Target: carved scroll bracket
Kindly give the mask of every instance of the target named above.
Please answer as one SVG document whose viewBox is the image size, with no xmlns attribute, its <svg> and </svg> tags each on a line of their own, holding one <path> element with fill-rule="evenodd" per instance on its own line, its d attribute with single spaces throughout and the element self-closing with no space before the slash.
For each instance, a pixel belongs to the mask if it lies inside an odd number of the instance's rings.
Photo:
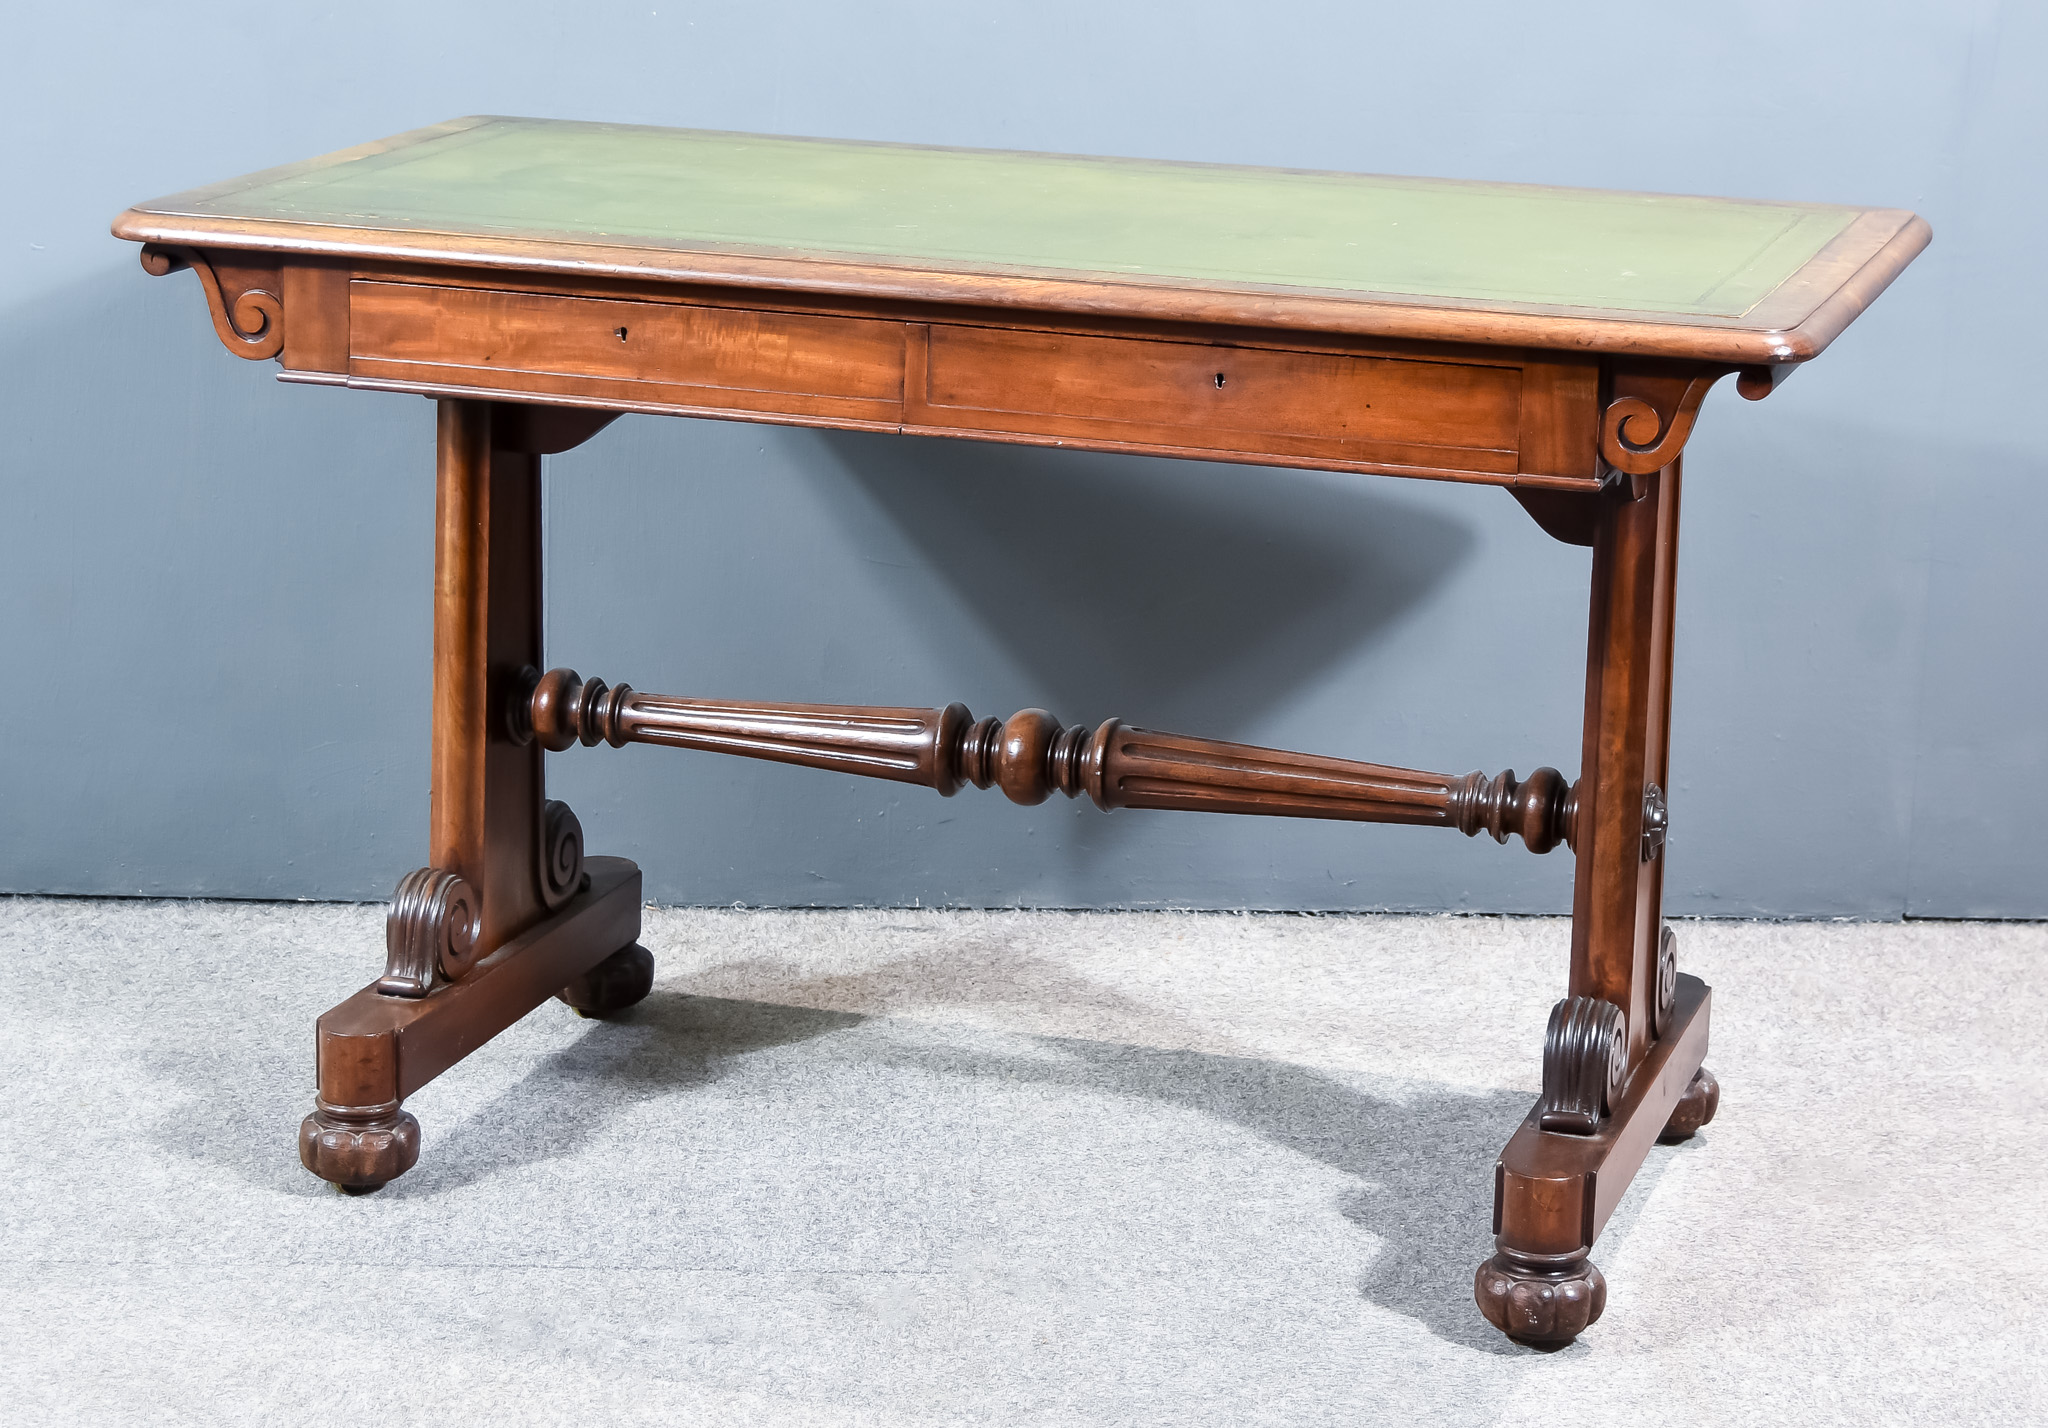
<svg viewBox="0 0 2048 1428">
<path fill-rule="evenodd" d="M 227 350 L 247 359 L 258 360 L 274 357 L 283 349 L 283 303 L 277 294 L 251 283 L 230 297 L 220 275 L 206 253 L 196 249 L 145 244 L 141 253 L 141 266 L 153 276 L 164 276 L 189 266 L 198 276 L 204 289 L 216 333 Z"/>
<path fill-rule="evenodd" d="M 1661 1039 L 1669 1031 L 1675 1014 L 1677 982 L 1676 951 L 1676 937 L 1672 928 L 1667 925 L 1661 928 L 1656 965 L 1655 997 L 1652 1009 L 1653 1035 Z"/>
<path fill-rule="evenodd" d="M 1692 367 L 1674 370 L 1616 372 L 1611 379 L 1611 395 L 1600 424 L 1599 447 L 1607 479 L 1599 489 L 1559 490 L 1514 485 L 1510 492 L 1546 533 L 1565 543 L 1592 547 L 1604 503 L 1623 493 L 1617 490 L 1616 476 L 1644 477 L 1668 465 L 1679 456 L 1689 437 L 1699 409 L 1712 385 L 1732 369 Z M 1798 364 L 1737 368 L 1739 394 L 1749 400 L 1763 400 L 1789 377 Z"/>
<path fill-rule="evenodd" d="M 384 995 L 412 998 L 424 997 L 439 983 L 460 980 L 479 960 L 481 931 L 481 902 L 467 882 L 453 872 L 429 867 L 416 870 L 401 880 L 387 916 L 387 969 L 375 988 Z"/>
<path fill-rule="evenodd" d="M 565 802 L 549 800 L 544 805 L 539 884 L 543 906 L 552 913 L 589 884 L 584 869 L 584 838 L 579 819 Z"/>
<path fill-rule="evenodd" d="M 1710 388 L 1728 369 L 1684 372 L 1620 372 L 1613 377 L 1611 397 L 1603 416 L 1600 434 L 1600 455 L 1613 470 L 1632 476 L 1648 475 L 1673 463 L 1688 440 L 1699 410 Z"/>
<path fill-rule="evenodd" d="M 1620 1009 L 1608 1001 L 1589 997 L 1568 997 L 1555 1004 L 1547 1027 L 1543 1063 L 1543 1096 L 1538 1108 L 1539 1128 L 1546 1131 L 1589 1136 L 1618 1100 L 1628 1071 L 1625 1019 Z"/>
</svg>

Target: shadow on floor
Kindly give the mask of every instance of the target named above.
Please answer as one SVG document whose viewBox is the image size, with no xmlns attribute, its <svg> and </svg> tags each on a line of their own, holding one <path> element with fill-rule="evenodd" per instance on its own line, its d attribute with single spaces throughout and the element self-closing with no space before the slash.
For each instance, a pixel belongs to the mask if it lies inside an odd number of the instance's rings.
<svg viewBox="0 0 2048 1428">
<path fill-rule="evenodd" d="M 1027 1049 L 1011 1052 L 981 1044 L 966 1038 L 863 1041 L 857 1054 L 871 1063 L 951 1076 L 985 1078 L 1154 1101 L 1225 1122 L 1342 1172 L 1357 1183 L 1339 1205 L 1346 1218 L 1383 1245 L 1358 1287 L 1364 1299 L 1414 1320 L 1443 1340 L 1486 1352 L 1519 1353 L 1478 1317 L 1471 1300 L 1471 1273 L 1490 1250 L 1491 1162 L 1528 1105 L 1527 1093 L 1426 1090 L 1403 1096 L 1377 1096 L 1313 1069 L 1280 1061 L 1062 1037 L 1030 1037 Z M 573 1046 L 557 1051 L 478 1114 L 432 1141 L 420 1168 L 382 1193 L 395 1198 L 438 1197 L 522 1163 L 567 1156 L 601 1131 L 607 1119 L 634 1103 L 703 1087 L 733 1072 L 739 1059 L 762 1050 L 816 1040 L 872 1020 L 854 1013 L 659 992 L 616 1024 L 596 1026 Z"/>
<path fill-rule="evenodd" d="M 569 1157 L 601 1131 L 610 1118 L 638 1103 L 689 1092 L 725 1078 L 746 1055 L 816 1039 L 866 1022 L 862 1015 L 691 996 L 658 987 L 641 1003 L 614 1020 L 588 1022 L 589 1032 L 570 1045 L 545 1057 L 535 1069 L 471 1117 L 440 1135 L 427 1133 L 420 1166 L 379 1193 L 392 1199 L 439 1196 L 485 1179 L 511 1166 Z M 575 1114 L 563 1114 L 565 1103 L 576 1106 Z"/>
<path fill-rule="evenodd" d="M 1186 1021 L 999 942 L 931 949 L 848 975 L 780 982 L 777 996 L 869 1008 L 861 1012 L 683 993 L 664 987 L 614 1022 L 598 1022 L 464 1120 L 444 1129 L 429 1122 L 421 1165 L 380 1193 L 381 1200 L 434 1200 L 518 1167 L 572 1156 L 635 1105 L 698 1091 L 740 1071 L 744 1058 L 865 1028 L 885 1032 L 807 1054 L 935 1075 L 1003 1081 L 1156 1102 L 1227 1124 L 1340 1172 L 1353 1182 L 1337 1208 L 1382 1247 L 1358 1285 L 1363 1299 L 1416 1321 L 1444 1341 L 1487 1353 L 1521 1354 L 1481 1320 L 1471 1302 L 1471 1272 L 1490 1251 L 1491 1164 L 1530 1102 L 1527 1091 L 1465 1092 L 1422 1084 L 1376 1094 L 1348 1078 L 1265 1056 L 1153 1046 L 1071 1035 L 989 1034 L 920 1017 L 916 1035 L 886 1035 L 908 994 L 951 1004 L 999 1005 L 1028 1024 L 1049 1005 L 1107 1013 L 1123 1035 L 1168 1042 L 1189 1037 Z M 229 1167 L 248 1180 L 289 1193 L 326 1193 L 281 1151 L 305 1101 L 248 1095 L 248 1068 L 232 1058 L 180 1058 L 162 1067 L 197 1093 L 158 1133 L 165 1149 Z M 1665 1163 L 1660 1155 L 1645 1166 L 1602 1243 L 1622 1238 Z M 733 962 L 718 974 L 758 983 L 771 967 Z"/>
</svg>

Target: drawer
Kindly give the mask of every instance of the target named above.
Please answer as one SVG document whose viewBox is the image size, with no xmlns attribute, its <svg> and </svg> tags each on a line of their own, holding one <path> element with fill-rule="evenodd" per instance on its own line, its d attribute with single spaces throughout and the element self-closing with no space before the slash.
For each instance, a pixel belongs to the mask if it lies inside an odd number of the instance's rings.
<svg viewBox="0 0 2048 1428">
<path fill-rule="evenodd" d="M 1077 444 L 1290 460 L 1295 463 L 1419 468 L 1495 479 L 1538 468 L 1553 476 L 1591 478 L 1598 370 L 1589 363 L 1569 363 L 1566 382 L 1548 362 L 1525 384 L 1524 364 L 1335 354 L 932 324 L 921 364 L 913 356 L 905 405 L 905 423 L 922 429 L 1059 438 Z M 1583 426 L 1583 453 L 1563 452 L 1551 428 L 1561 422 Z"/>
<path fill-rule="evenodd" d="M 349 376 L 371 382 L 573 398 L 622 405 L 893 424 L 900 422 L 905 325 L 890 321 L 358 279 L 350 283 Z"/>
</svg>

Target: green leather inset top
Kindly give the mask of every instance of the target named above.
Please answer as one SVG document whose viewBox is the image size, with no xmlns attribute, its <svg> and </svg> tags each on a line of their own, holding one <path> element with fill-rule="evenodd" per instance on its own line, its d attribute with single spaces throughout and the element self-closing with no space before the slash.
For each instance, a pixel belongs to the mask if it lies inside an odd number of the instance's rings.
<svg viewBox="0 0 2048 1428">
<path fill-rule="evenodd" d="M 1850 208 L 1455 181 L 889 145 L 526 119 L 488 119 L 444 128 L 379 152 L 282 171 L 214 189 L 178 211 L 212 216 L 422 232 L 551 238 L 646 247 L 834 255 L 940 268 L 1022 270 L 1297 288 L 1721 319 L 1739 317 L 1808 262 L 1861 212 Z"/>
</svg>

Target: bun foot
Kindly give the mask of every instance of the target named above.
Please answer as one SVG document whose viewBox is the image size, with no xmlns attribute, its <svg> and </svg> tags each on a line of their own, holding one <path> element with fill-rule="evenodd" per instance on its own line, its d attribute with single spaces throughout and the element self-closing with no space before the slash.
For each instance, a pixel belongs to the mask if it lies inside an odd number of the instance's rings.
<svg viewBox="0 0 2048 1428">
<path fill-rule="evenodd" d="M 420 1123 L 395 1101 L 372 1107 L 337 1107 L 316 1099 L 316 1109 L 302 1121 L 299 1138 L 301 1161 L 309 1171 L 352 1195 L 372 1192 L 410 1169 L 417 1161 L 420 1145 Z"/>
<path fill-rule="evenodd" d="M 612 954 L 583 975 L 567 985 L 557 994 L 560 999 L 586 1017 L 599 1018 L 619 1013 L 648 996 L 653 980 L 653 957 L 647 949 L 634 942 Z"/>
<path fill-rule="evenodd" d="M 1718 1107 L 1719 1089 L 1717 1079 L 1702 1066 L 1695 1074 L 1680 1098 L 1659 1137 L 1660 1142 L 1671 1143 L 1684 1141 L 1713 1119 Z"/>
<path fill-rule="evenodd" d="M 1550 1351 L 1566 1346 L 1603 1314 L 1607 1293 L 1604 1277 L 1586 1256 L 1524 1256 L 1502 1248 L 1477 1269 L 1474 1286 L 1475 1300 L 1488 1321 L 1515 1342 Z"/>
</svg>

